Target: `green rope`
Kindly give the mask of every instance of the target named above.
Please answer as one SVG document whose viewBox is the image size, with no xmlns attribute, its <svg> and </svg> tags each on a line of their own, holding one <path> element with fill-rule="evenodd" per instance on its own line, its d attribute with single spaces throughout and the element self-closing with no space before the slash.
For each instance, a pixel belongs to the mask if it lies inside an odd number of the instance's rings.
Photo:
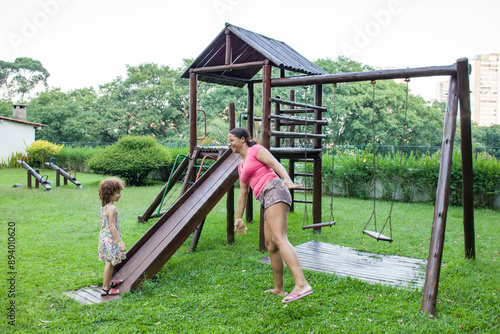
<svg viewBox="0 0 500 334">
<path fill-rule="evenodd" d="M 161 209 L 166 195 L 167 195 L 171 179 L 176 168 L 179 157 L 183 157 L 188 159 L 190 160 L 192 159 L 187 156 L 182 154 L 177 155 L 177 156 L 170 174 L 167 184 L 165 188 L 164 195 L 163 193 L 162 199 L 158 208 L 158 210 L 157 214 L 160 215 Z"/>
</svg>

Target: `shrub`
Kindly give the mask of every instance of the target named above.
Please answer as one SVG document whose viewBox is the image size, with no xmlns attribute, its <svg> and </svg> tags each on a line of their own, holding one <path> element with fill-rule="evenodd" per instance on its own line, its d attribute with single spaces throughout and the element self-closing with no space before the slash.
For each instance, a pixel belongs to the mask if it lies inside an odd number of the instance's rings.
<svg viewBox="0 0 500 334">
<path fill-rule="evenodd" d="M 7 168 L 19 167 L 21 166 L 17 161 L 17 160 L 21 160 L 24 155 L 25 157 L 25 153 L 23 152 L 13 152 L 15 153 L 11 153 L 11 154 L 6 160 L 2 159 L 2 161 L 0 163 L 0 168 L 4 169 Z"/>
<path fill-rule="evenodd" d="M 65 146 L 61 150 L 57 156 L 55 156 L 56 162 L 55 162 L 59 167 L 64 168 L 63 167 L 80 172 L 85 172 L 88 160 L 96 154 L 104 149 L 104 147 L 94 147 L 90 146 L 78 147 L 74 147 Z"/>
<path fill-rule="evenodd" d="M 26 148 L 27 155 L 30 163 L 34 165 L 38 163 L 40 167 L 44 168 L 44 162 L 46 161 L 48 162 L 51 157 L 57 155 L 64 145 L 59 145 L 51 143 L 45 140 L 37 140 L 32 142 L 30 146 Z"/>
<path fill-rule="evenodd" d="M 399 185 L 396 184 L 400 160 L 400 153 L 396 153 L 376 156 L 376 177 L 382 188 L 382 193 L 378 194 L 383 199 L 391 200 L 395 191 L 398 195 L 397 199 L 410 202 L 416 200 L 416 196 L 424 194 L 428 196 L 426 200 L 435 201 L 440 167 L 440 156 L 439 152 L 432 155 L 423 155 L 418 157 L 411 154 L 403 156 L 399 181 Z M 373 154 L 370 149 L 364 150 L 353 149 L 342 152 L 336 152 L 335 157 L 333 182 L 337 190 L 336 195 L 366 199 L 371 198 L 370 188 L 373 176 Z M 477 156 L 473 161 L 474 206 L 479 207 L 492 207 L 496 196 L 500 194 L 500 162 L 494 157 Z M 450 181 L 450 205 L 462 205 L 462 171 L 460 150 L 456 149 L 453 154 L 453 162 Z M 323 188 L 326 194 L 331 194 L 332 172 L 332 160 L 331 153 L 323 155 Z"/>
<path fill-rule="evenodd" d="M 129 136 L 121 138 L 115 145 L 107 147 L 90 158 L 87 165 L 87 167 L 97 173 L 120 176 L 130 185 L 142 185 L 147 177 L 152 171 L 159 170 L 172 164 L 172 154 L 164 147 L 160 146 L 153 137 L 143 136 Z"/>
</svg>

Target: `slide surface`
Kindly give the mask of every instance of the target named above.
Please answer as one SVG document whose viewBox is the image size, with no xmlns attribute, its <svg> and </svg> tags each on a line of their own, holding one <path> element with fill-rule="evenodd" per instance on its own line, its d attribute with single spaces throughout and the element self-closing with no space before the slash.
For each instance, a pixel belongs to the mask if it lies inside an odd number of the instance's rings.
<svg viewBox="0 0 500 334">
<path fill-rule="evenodd" d="M 237 180 L 238 176 L 237 167 L 241 157 L 229 149 L 214 163 L 196 183 L 192 185 L 162 217 L 147 231 L 127 253 L 127 259 L 115 267 L 114 279 L 123 279 L 124 281 L 119 287 L 120 292 L 135 290 L 144 278 L 152 278 L 172 256 Z"/>
</svg>

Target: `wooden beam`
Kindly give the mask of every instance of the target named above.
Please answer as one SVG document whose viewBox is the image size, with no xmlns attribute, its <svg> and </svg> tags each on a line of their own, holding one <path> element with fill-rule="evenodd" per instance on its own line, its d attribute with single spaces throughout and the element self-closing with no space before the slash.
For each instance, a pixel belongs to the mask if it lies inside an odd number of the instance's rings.
<svg viewBox="0 0 500 334">
<path fill-rule="evenodd" d="M 450 79 L 447 106 L 445 116 L 442 147 L 439 174 L 431 237 L 422 302 L 421 310 L 430 314 L 434 314 L 436 309 L 439 280 L 445 236 L 446 221 L 449 199 L 449 194 L 453 153 L 453 147 L 455 136 L 457 112 L 458 107 L 457 78 L 453 76 Z"/>
<path fill-rule="evenodd" d="M 448 66 L 441 66 L 427 67 L 403 69 L 387 70 L 369 71 L 319 75 L 302 76 L 283 78 L 276 78 L 271 80 L 272 87 L 285 87 L 320 84 L 328 84 L 346 82 L 366 81 L 384 79 L 402 79 L 416 77 L 445 76 L 455 75 L 457 74 L 456 65 L 450 65 Z"/>
<path fill-rule="evenodd" d="M 464 252 L 466 258 L 475 258 L 475 243 L 474 220 L 473 175 L 472 145 L 471 132 L 471 116 L 470 95 L 469 72 L 469 64 L 467 58 L 461 58 L 457 60 L 457 69 L 458 93 L 460 105 L 461 150 L 462 166 L 463 216 L 464 238 Z"/>
<path fill-rule="evenodd" d="M 229 30 L 226 30 L 226 40 L 225 59 L 225 65 L 227 65 L 231 64 L 232 60 L 232 56 L 231 51 L 232 53 L 231 36 Z"/>
<path fill-rule="evenodd" d="M 254 136 L 254 86 L 252 82 L 247 85 L 247 110 L 248 114 L 247 125 L 247 129 L 252 139 Z M 247 195 L 246 206 L 246 212 L 245 214 L 246 222 L 253 222 L 253 192 L 249 186 L 249 190 Z"/>
<path fill-rule="evenodd" d="M 234 244 L 235 239 L 234 234 L 235 210 L 234 211 L 235 197 L 235 187 L 233 184 L 229 189 L 226 196 L 226 218 L 227 222 L 226 224 L 227 244 Z M 229 131 L 235 128 L 235 103 L 229 103 Z"/>
<path fill-rule="evenodd" d="M 258 61 L 245 63 L 231 64 L 225 65 L 209 66 L 191 69 L 190 72 L 198 74 L 203 73 L 210 72 L 214 72 L 229 71 L 234 70 L 245 69 L 253 67 L 261 67 L 266 65 L 270 62 L 267 60 L 263 60 L 265 61 Z"/>
<path fill-rule="evenodd" d="M 262 111 L 262 138 L 261 142 L 262 146 L 269 150 L 270 148 L 270 138 L 269 134 L 270 130 L 270 121 L 269 116 L 271 113 L 271 87 L 272 65 L 264 65 L 262 71 L 263 75 L 262 82 L 262 104 L 263 102 Z M 265 244 L 264 229 L 264 211 L 261 207 L 260 214 L 259 243 L 259 251 L 264 251 L 266 248 Z"/>
<path fill-rule="evenodd" d="M 192 154 L 197 143 L 197 124 L 196 126 L 197 118 L 197 75 L 194 73 L 190 73 L 190 99 L 189 106 L 190 110 L 189 117 L 189 155 Z"/>
</svg>

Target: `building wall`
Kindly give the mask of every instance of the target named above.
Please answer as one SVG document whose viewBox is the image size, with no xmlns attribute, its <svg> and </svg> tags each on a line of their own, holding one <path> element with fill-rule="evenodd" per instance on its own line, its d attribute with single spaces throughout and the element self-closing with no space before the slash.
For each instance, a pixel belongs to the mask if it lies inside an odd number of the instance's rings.
<svg viewBox="0 0 500 334">
<path fill-rule="evenodd" d="M 500 62 L 500 54 L 496 53 L 492 54 L 485 54 L 477 56 L 470 60 L 472 71 L 470 78 L 471 92 L 472 116 L 472 120 L 477 124 L 481 126 L 489 126 L 495 124 L 500 124 L 500 98 L 499 94 L 500 82 L 499 68 Z"/>
<path fill-rule="evenodd" d="M 19 152 L 26 152 L 25 149 L 28 146 L 35 140 L 35 129 L 33 125 L 19 123 L 11 121 L 5 120 L 0 119 L 0 161 L 6 161 L 10 157 L 12 153 Z"/>
</svg>

